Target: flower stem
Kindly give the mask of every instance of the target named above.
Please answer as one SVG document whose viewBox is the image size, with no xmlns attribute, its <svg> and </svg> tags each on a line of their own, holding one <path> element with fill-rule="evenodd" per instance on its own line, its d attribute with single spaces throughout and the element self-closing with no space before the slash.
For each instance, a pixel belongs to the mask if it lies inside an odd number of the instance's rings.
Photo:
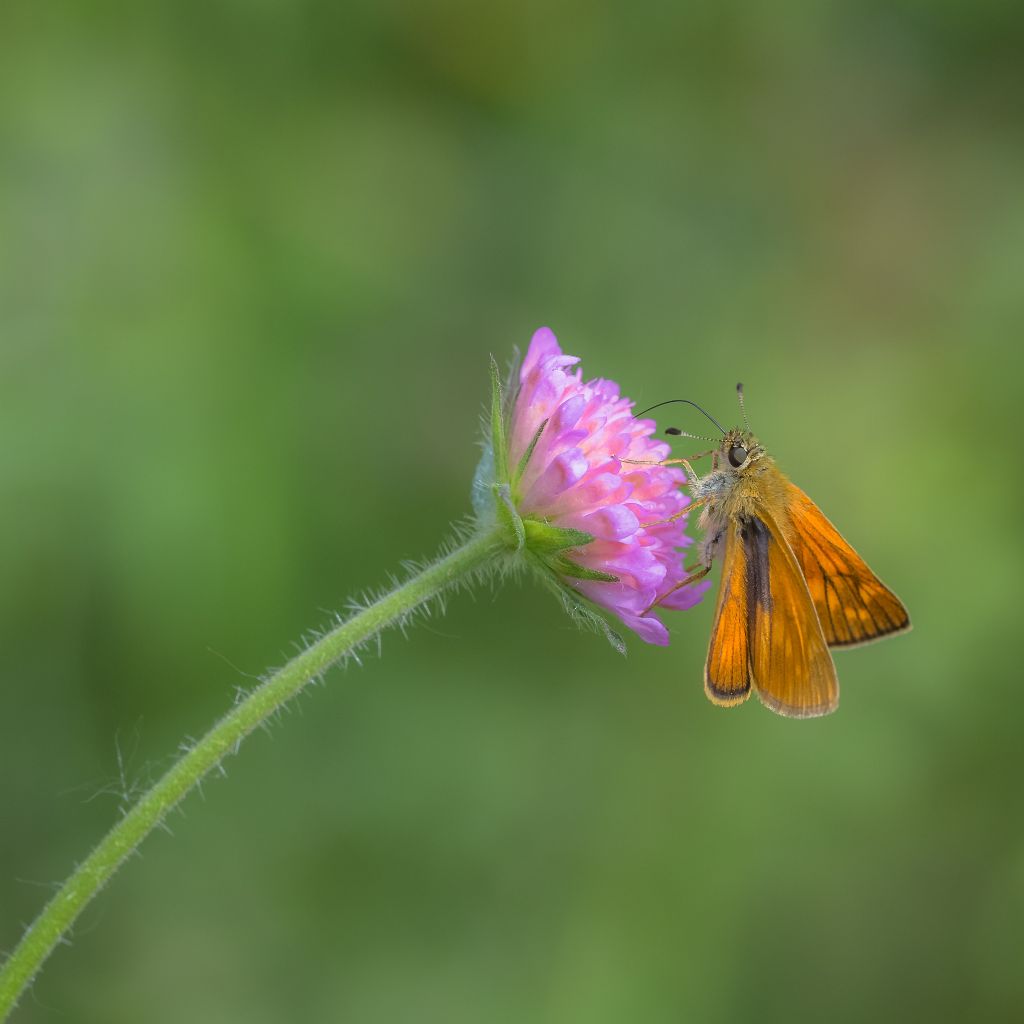
<svg viewBox="0 0 1024 1024">
<path fill-rule="evenodd" d="M 83 909 L 169 812 L 252 731 L 267 720 L 314 679 L 355 648 L 453 585 L 464 583 L 497 559 L 504 545 L 499 533 L 477 534 L 333 629 L 265 680 L 206 733 L 138 800 L 67 880 L 35 920 L 0 970 L 0 1021 L 5 1020 L 56 945 L 61 941 Z"/>
</svg>

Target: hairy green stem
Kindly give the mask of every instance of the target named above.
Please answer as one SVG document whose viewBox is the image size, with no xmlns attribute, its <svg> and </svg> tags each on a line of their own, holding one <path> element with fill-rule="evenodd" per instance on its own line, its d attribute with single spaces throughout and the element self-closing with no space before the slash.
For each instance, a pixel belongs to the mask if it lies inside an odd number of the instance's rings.
<svg viewBox="0 0 1024 1024">
<path fill-rule="evenodd" d="M 79 914 L 153 829 L 213 769 L 251 733 L 330 666 L 449 587 L 466 581 L 499 557 L 504 543 L 499 533 L 478 534 L 331 630 L 259 685 L 205 734 L 139 799 L 60 888 L 26 932 L 0 970 L 0 1021 L 6 1019 L 53 949 L 69 931 Z"/>
</svg>

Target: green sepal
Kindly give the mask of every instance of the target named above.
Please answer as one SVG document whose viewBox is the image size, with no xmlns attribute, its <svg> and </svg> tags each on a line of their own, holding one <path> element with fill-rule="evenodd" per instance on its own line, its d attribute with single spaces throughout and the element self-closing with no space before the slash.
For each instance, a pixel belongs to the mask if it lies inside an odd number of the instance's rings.
<svg viewBox="0 0 1024 1024">
<path fill-rule="evenodd" d="M 513 551 L 518 552 L 523 549 L 526 539 L 526 533 L 523 521 L 516 510 L 508 484 L 504 483 L 497 483 L 492 486 L 495 499 L 495 505 L 499 521 L 504 528 L 508 545 Z"/>
<path fill-rule="evenodd" d="M 621 635 L 574 590 L 570 587 L 557 581 L 557 579 L 546 572 L 543 576 L 544 581 L 557 595 L 568 613 L 579 625 L 602 635 L 619 654 L 625 655 L 627 651 L 626 645 Z"/>
<path fill-rule="evenodd" d="M 509 481 L 507 441 L 504 414 L 504 393 L 499 368 L 492 354 L 490 359 L 491 397 L 491 442 L 494 460 L 495 478 L 499 484 L 507 484 Z"/>
<path fill-rule="evenodd" d="M 524 523 L 527 546 L 532 550 L 542 554 L 556 552 L 572 548 L 582 547 L 594 541 L 594 536 L 581 530 L 556 527 L 538 520 L 526 519 Z"/>
<path fill-rule="evenodd" d="M 619 582 L 619 577 L 611 574 L 588 568 L 565 558 L 560 557 L 553 559 L 550 563 L 553 569 L 561 575 L 572 578 L 591 581 L 610 582 Z"/>
<path fill-rule="evenodd" d="M 520 480 L 531 458 L 535 448 L 550 419 L 545 418 L 539 426 L 522 457 L 517 467 L 515 474 L 515 483 Z"/>
</svg>

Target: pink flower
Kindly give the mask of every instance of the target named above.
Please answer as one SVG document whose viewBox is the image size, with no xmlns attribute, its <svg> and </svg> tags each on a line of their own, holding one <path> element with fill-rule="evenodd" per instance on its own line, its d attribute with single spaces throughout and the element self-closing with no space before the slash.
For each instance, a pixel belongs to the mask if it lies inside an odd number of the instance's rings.
<svg viewBox="0 0 1024 1024">
<path fill-rule="evenodd" d="M 533 523 L 588 534 L 594 540 L 550 556 L 548 563 L 563 584 L 612 613 L 648 643 L 667 645 L 669 632 L 650 607 L 684 577 L 682 549 L 693 543 L 685 533 L 685 518 L 664 522 L 687 506 L 691 499 L 680 490 L 686 475 L 675 467 L 630 464 L 623 459 L 654 463 L 669 457 L 669 445 L 652 439 L 654 421 L 632 418 L 632 401 L 621 397 L 616 383 L 601 379 L 583 382 L 576 357 L 563 354 L 551 329 L 542 328 L 534 334 L 520 372 L 520 387 L 510 417 L 508 445 L 512 503 L 528 530 Z M 710 584 L 705 583 L 676 590 L 658 607 L 684 610 L 696 604 Z"/>
</svg>

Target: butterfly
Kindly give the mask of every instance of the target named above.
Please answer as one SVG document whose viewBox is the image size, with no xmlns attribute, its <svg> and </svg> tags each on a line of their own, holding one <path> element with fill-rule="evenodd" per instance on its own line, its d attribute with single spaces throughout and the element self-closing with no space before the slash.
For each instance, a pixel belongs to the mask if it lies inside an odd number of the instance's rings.
<svg viewBox="0 0 1024 1024">
<path fill-rule="evenodd" d="M 712 457 L 712 470 L 700 479 L 687 459 L 668 459 L 664 464 L 683 463 L 691 479 L 692 500 L 685 512 L 701 507 L 699 525 L 703 532 L 699 561 L 686 569 L 692 573 L 672 590 L 690 585 L 709 573 L 716 558 L 721 560 L 722 571 L 704 675 L 705 693 L 714 704 L 728 707 L 739 705 L 755 691 L 763 704 L 781 715 L 800 718 L 826 715 L 838 707 L 839 685 L 830 648 L 854 647 L 911 629 L 910 618 L 902 602 L 874 573 L 802 489 L 790 482 L 748 427 L 741 384 L 736 386 L 746 428 L 727 430 L 693 401 L 673 399 L 697 407 L 723 434 L 715 449 L 690 458 Z M 670 427 L 666 434 L 699 437 Z"/>
</svg>

